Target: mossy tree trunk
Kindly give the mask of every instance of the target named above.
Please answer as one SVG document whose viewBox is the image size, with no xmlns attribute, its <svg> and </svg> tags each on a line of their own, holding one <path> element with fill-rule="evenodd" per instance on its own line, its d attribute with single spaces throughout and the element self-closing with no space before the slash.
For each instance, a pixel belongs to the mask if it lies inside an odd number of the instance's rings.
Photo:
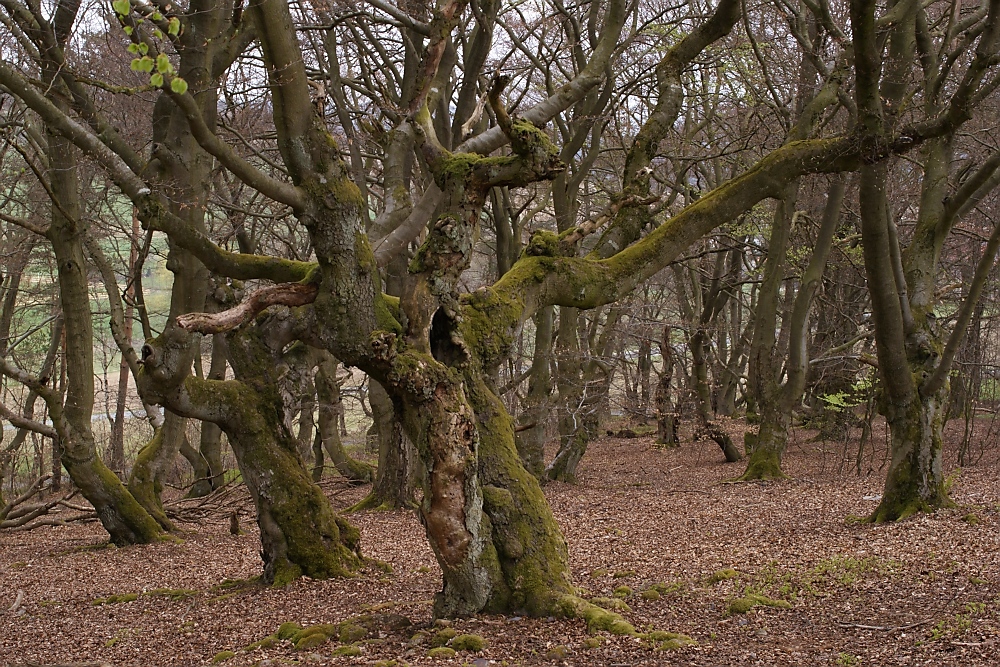
<svg viewBox="0 0 1000 667">
<path fill-rule="evenodd" d="M 277 359 L 288 339 L 283 337 L 285 323 L 280 317 L 228 335 L 227 345 L 236 380 L 206 380 L 190 376 L 186 371 L 190 362 L 190 341 L 176 329 L 148 343 L 143 350 L 143 371 L 140 378 L 144 391 L 182 416 L 215 422 L 226 433 L 237 460 L 242 477 L 255 503 L 261 536 L 264 581 L 281 586 L 303 574 L 317 579 L 344 575 L 360 565 L 359 533 L 335 512 L 320 488 L 311 480 L 297 449 L 297 441 L 285 425 L 277 372 Z"/>
<path fill-rule="evenodd" d="M 883 395 L 880 405 L 890 427 L 891 459 L 882 500 L 871 518 L 877 522 L 901 519 L 917 511 L 929 511 L 948 504 L 941 463 L 941 438 L 948 397 L 948 376 L 1000 246 L 1000 226 L 994 226 L 947 340 L 938 327 L 934 311 L 938 300 L 939 261 L 945 241 L 959 217 L 998 184 L 994 176 L 1000 164 L 994 157 L 953 182 L 950 176 L 955 157 L 956 125 L 921 145 L 921 191 L 916 223 L 908 247 L 901 244 L 888 198 L 888 166 L 882 163 L 861 166 L 859 201 L 866 276 L 871 298 L 879 372 Z M 923 14 L 914 2 L 901 20 L 893 24 L 886 38 L 877 27 L 875 6 L 851 3 L 851 28 L 856 57 L 855 99 L 858 107 L 859 140 L 868 147 L 884 142 L 897 118 L 897 110 L 908 94 L 908 74 L 924 35 Z M 942 87 L 934 85 L 940 64 L 937 52 L 920 55 L 920 69 L 928 79 L 922 82 L 930 93 L 922 104 L 929 115 L 953 110 L 958 103 L 963 114 L 968 114 L 973 93 L 986 79 L 986 70 L 1000 49 L 1000 13 L 992 5 L 983 23 L 983 38 L 970 53 L 968 69 L 955 97 L 947 101 Z"/>
<path fill-rule="evenodd" d="M 174 103 L 168 94 L 162 91 L 154 106 L 153 153 L 145 171 L 151 179 L 167 196 L 169 211 L 190 233 L 206 234 L 205 216 L 215 160 L 198 143 L 183 110 Z M 221 5 L 206 7 L 192 5 L 185 17 L 185 25 L 175 42 L 179 58 L 178 74 L 189 86 L 190 94 L 205 125 L 215 128 L 218 94 L 217 69 L 230 56 L 225 53 L 226 8 Z M 172 467 L 185 437 L 187 420 L 167 410 L 161 431 L 139 453 L 129 481 L 129 488 L 165 529 L 173 529 L 163 510 L 160 496 L 166 474 Z M 180 314 L 204 311 L 210 280 L 209 272 L 199 259 L 168 234 L 169 252 L 166 267 L 173 273 L 168 328 Z M 200 336 L 190 337 L 191 345 L 200 345 Z"/>
<path fill-rule="evenodd" d="M 46 401 L 61 451 L 62 463 L 83 495 L 94 507 L 112 542 L 118 545 L 149 543 L 161 536 L 158 525 L 97 455 L 91 420 L 94 404 L 93 328 L 86 257 L 83 250 L 86 230 L 80 198 L 77 151 L 73 144 L 53 127 L 45 125 L 48 189 L 52 196 L 51 221 L 45 235 L 51 243 L 57 266 L 59 297 L 64 323 L 65 396 L 35 378 L 21 378 Z M 64 112 L 70 96 L 57 77 L 63 48 L 69 39 L 79 3 L 59 2 L 55 9 L 51 26 L 39 26 L 39 33 L 49 33 L 39 40 L 43 46 L 42 77 L 55 104 Z"/>
<path fill-rule="evenodd" d="M 813 299 L 820 286 L 825 266 L 839 222 L 846 187 L 842 179 L 835 177 L 829 188 L 822 221 L 810 261 L 800 280 L 793 307 L 783 325 L 789 332 L 789 351 L 785 367 L 786 380 L 779 385 L 774 355 L 768 356 L 766 350 L 757 350 L 757 372 L 766 375 L 758 380 L 758 405 L 760 413 L 760 425 L 757 435 L 750 441 L 748 466 L 741 480 L 778 479 L 786 477 L 781 468 L 781 459 L 786 447 L 794 406 L 801 398 L 805 385 L 808 368 L 808 344 L 809 316 Z"/>
</svg>

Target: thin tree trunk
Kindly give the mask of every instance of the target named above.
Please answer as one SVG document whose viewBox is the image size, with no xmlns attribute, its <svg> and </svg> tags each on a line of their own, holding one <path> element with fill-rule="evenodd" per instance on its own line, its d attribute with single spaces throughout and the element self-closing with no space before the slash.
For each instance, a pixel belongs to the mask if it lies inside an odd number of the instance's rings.
<svg viewBox="0 0 1000 667">
<path fill-rule="evenodd" d="M 673 348 L 670 343 L 671 333 L 671 326 L 665 326 L 660 344 L 662 367 L 657 385 L 655 397 L 657 424 L 657 443 L 669 447 L 679 447 L 678 427 L 679 417 L 672 401 L 671 388 L 675 364 Z"/>
<path fill-rule="evenodd" d="M 372 482 L 375 476 L 374 471 L 369 465 L 351 458 L 345 450 L 340 436 L 338 418 L 343 408 L 340 391 L 336 376 L 337 360 L 326 352 L 318 365 L 315 381 L 319 410 L 317 436 L 321 438 L 323 448 L 339 473 L 352 482 L 365 483 Z"/>
<path fill-rule="evenodd" d="M 551 377 L 554 307 L 547 307 L 540 310 L 534 318 L 536 328 L 533 358 L 528 381 L 528 391 L 525 400 L 527 406 L 520 418 L 521 430 L 516 435 L 516 446 L 523 465 L 535 477 L 541 479 L 545 471 L 544 450 L 550 405 Z"/>
<path fill-rule="evenodd" d="M 381 384 L 370 378 L 368 395 L 372 411 L 379 458 L 375 479 L 369 495 L 350 508 L 348 513 L 367 509 L 390 510 L 417 507 L 414 498 L 418 461 L 413 445 L 398 419 L 397 409 Z"/>
<path fill-rule="evenodd" d="M 111 430 L 109 467 L 121 477 L 125 474 L 124 425 L 126 415 L 130 369 L 123 355 L 120 364 L 115 416 Z M 126 287 L 125 302 L 124 335 L 128 340 L 132 340 L 135 285 L 131 283 Z M 139 220 L 133 208 L 132 232 L 130 239 L 130 250 L 128 272 L 130 276 L 134 273 L 138 257 L 138 245 L 140 237 Z"/>
</svg>

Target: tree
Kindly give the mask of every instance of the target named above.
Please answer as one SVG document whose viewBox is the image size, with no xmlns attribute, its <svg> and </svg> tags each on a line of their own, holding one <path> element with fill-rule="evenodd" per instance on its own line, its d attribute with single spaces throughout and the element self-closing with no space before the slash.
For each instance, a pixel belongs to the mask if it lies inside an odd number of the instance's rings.
<svg viewBox="0 0 1000 667">
<path fill-rule="evenodd" d="M 870 191 L 884 162 L 896 154 L 931 145 L 958 130 L 991 61 L 992 33 L 984 29 L 963 84 L 943 110 L 905 125 L 886 128 L 878 111 L 877 52 L 871 8 L 855 7 L 857 127 L 818 126 L 781 145 L 764 145 L 731 178 L 654 216 L 654 175 L 661 147 L 684 107 L 684 73 L 708 47 L 729 34 L 741 16 L 742 2 L 722 0 L 703 17 L 693 8 L 655 66 L 656 100 L 624 151 L 622 186 L 604 200 L 596 217 L 572 216 L 559 233 L 537 228 L 516 262 L 506 245 L 508 268 L 496 282 L 467 293 L 461 279 L 471 267 L 484 209 L 499 189 L 515 190 L 562 177 L 571 155 L 543 127 L 599 90 L 622 42 L 631 6 L 616 0 L 587 13 L 590 57 L 572 59 L 558 81 L 549 73 L 543 93 L 505 77 L 485 75 L 497 5 L 476 3 L 449 0 L 422 16 L 377 1 L 377 19 L 364 26 L 392 35 L 399 26 L 418 47 L 393 57 L 367 36 L 342 44 L 332 24 L 322 45 L 298 35 L 299 9 L 277 0 L 255 0 L 246 7 L 197 1 L 180 10 L 116 1 L 116 15 L 157 95 L 153 110 L 158 138 L 154 174 L 78 94 L 70 106 L 57 104 L 38 90 L 25 70 L 0 58 L 0 82 L 61 138 L 95 161 L 134 206 L 144 227 L 167 234 L 173 259 L 189 275 L 209 271 L 226 280 L 269 282 L 223 313 L 201 313 L 206 279 L 175 295 L 172 324 L 142 349 L 142 395 L 180 416 L 216 423 L 227 435 L 258 510 L 266 580 L 283 583 L 301 574 L 317 577 L 340 575 L 359 565 L 358 533 L 336 514 L 309 476 L 286 420 L 279 373 L 294 345 L 301 342 L 365 372 L 385 389 L 424 466 L 421 517 L 445 578 L 434 605 L 438 616 L 522 610 L 538 615 L 594 615 L 571 587 L 566 545 L 535 478 L 523 468 L 515 444 L 514 423 L 497 391 L 496 378 L 526 320 L 555 306 L 570 324 L 574 311 L 614 305 L 719 226 L 737 220 L 766 199 L 789 200 L 789 187 L 807 174 L 862 171 L 863 221 L 882 214 Z M 315 260 L 284 258 L 241 246 L 237 253 L 210 239 L 203 224 L 208 177 L 181 174 L 182 164 L 200 168 L 214 160 L 247 188 L 304 226 Z M 221 77 L 238 63 L 248 80 L 267 81 L 266 99 L 254 102 L 273 127 L 273 139 L 223 138 L 215 94 Z M 198 333 L 223 336 L 235 379 L 207 379 L 191 373 Z M 372 191 L 357 129 L 365 124 L 383 141 L 383 187 Z M 393 264 L 413 241 L 419 242 L 396 298 L 385 293 L 380 268 Z M 389 130 L 350 117 L 347 90 L 371 94 L 370 111 L 391 126 Z M 357 85 L 315 56 L 346 52 L 366 71 Z M 325 115 L 331 97 L 348 147 L 346 160 Z M 453 97 L 459 43 L 463 48 L 465 76 Z M 877 263 L 879 237 L 868 229 L 864 249 Z M 897 368 L 895 352 L 885 352 L 879 351 L 883 374 Z M 580 244 L 600 230 L 605 239 L 581 257 Z M 55 75 L 69 87 L 82 85 L 70 67 Z M 308 16 L 340 21 L 321 6 Z M 427 179 L 418 200 L 415 165 Z M 835 72 L 823 62 L 819 74 L 831 82 Z M 380 216 L 371 220 L 372 199 L 380 200 Z M 842 32 L 824 23 L 827 33 L 842 41 Z M 894 59 L 906 50 L 890 39 Z M 264 66 L 255 72 L 249 63 L 258 56 Z M 478 105 L 491 126 L 475 118 Z M 571 13 L 565 22 L 582 34 Z M 402 86 L 380 86 L 383 77 Z M 4 372 L 31 381 L 14 368 Z"/>
</svg>

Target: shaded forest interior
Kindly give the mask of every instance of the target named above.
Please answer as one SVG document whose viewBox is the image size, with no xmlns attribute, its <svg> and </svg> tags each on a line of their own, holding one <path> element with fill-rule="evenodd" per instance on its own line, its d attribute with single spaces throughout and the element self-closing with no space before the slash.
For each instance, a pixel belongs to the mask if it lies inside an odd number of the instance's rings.
<svg viewBox="0 0 1000 667">
<path fill-rule="evenodd" d="M 1000 598 L 987 566 L 995 556 L 997 436 L 1000 399 L 999 197 L 1000 0 L 647 1 L 337 0 L 115 0 L 111 2 L 0 0 L 0 564 L 4 570 L 2 660 L 143 661 L 142 650 L 183 665 L 144 633 L 111 622 L 115 604 L 165 611 L 157 630 L 189 643 L 201 663 L 263 664 L 265 660 L 406 662 L 731 663 L 992 663 Z M 215 602 L 250 606 L 261 600 L 259 617 L 243 629 L 208 622 Z M 114 567 L 138 568 L 143 553 L 158 563 L 123 590 L 107 579 Z M 534 629 L 504 650 L 498 628 L 516 622 Z M 89 640 L 74 645 L 65 627 L 95 623 Z M 44 635 L 46 618 L 57 641 L 35 649 L 19 638 Z M 194 623 L 214 625 L 226 641 L 197 636 Z M 184 572 L 166 576 L 172 553 Z M 385 597 L 395 580 L 406 600 Z M 278 619 L 277 603 L 300 612 Z"/>
</svg>

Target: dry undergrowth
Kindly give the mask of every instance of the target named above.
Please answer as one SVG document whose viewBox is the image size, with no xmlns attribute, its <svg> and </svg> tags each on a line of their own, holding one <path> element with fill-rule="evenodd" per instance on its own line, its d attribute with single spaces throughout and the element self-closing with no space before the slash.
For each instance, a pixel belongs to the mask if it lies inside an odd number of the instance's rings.
<svg viewBox="0 0 1000 667">
<path fill-rule="evenodd" d="M 658 451 L 649 438 L 606 439 L 593 444 L 582 466 L 579 486 L 552 484 L 545 490 L 568 540 L 576 583 L 599 605 L 619 611 L 644 637 L 589 634 L 583 621 L 485 617 L 432 626 L 429 602 L 439 585 L 439 572 L 416 520 L 411 513 L 369 513 L 356 516 L 366 554 L 392 565 L 392 573 L 372 567 L 350 580 L 300 581 L 282 590 L 259 588 L 248 582 L 260 569 L 256 531 L 231 537 L 227 522 L 188 524 L 183 543 L 121 549 L 101 547 L 102 531 L 94 524 L 0 534 L 0 665 L 79 663 L 146 666 L 310 664 L 455 665 L 991 665 L 1000 663 L 1000 469 L 991 450 L 979 465 L 964 469 L 951 488 L 959 507 L 889 526 L 869 526 L 848 519 L 872 511 L 881 486 L 881 453 L 864 459 L 862 469 L 875 471 L 863 478 L 841 468 L 845 445 L 808 442 L 800 433 L 786 459 L 791 481 L 765 484 L 723 484 L 743 472 L 740 464 L 726 465 L 712 442 L 687 443 L 679 450 Z M 362 497 L 364 488 L 334 496 L 337 506 L 346 506 Z"/>
</svg>

